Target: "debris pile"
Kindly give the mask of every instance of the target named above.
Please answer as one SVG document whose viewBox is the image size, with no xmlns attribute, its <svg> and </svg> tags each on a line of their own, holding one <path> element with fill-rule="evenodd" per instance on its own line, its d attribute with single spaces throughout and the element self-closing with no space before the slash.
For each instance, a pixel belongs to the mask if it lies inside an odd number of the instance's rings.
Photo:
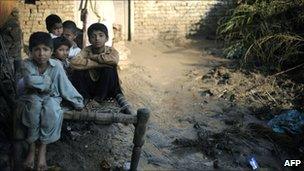
<svg viewBox="0 0 304 171">
<path fill-rule="evenodd" d="M 201 82 L 198 93 L 202 98 L 201 104 L 203 115 L 190 118 L 197 135 L 197 139 L 178 138 L 173 141 L 174 146 L 185 148 L 195 148 L 207 156 L 211 163 L 209 167 L 214 166 L 214 161 L 216 161 L 216 166 L 225 169 L 239 169 L 259 167 L 277 170 L 281 168 L 287 158 L 304 158 L 304 140 L 301 134 L 281 134 L 274 131 L 267 123 L 273 118 L 280 115 L 284 111 L 295 111 L 289 109 L 294 109 L 303 110 L 303 95 L 301 95 L 304 89 L 304 84 L 295 83 L 283 75 L 264 76 L 261 74 L 248 72 L 231 67 L 220 66 L 209 70 L 205 74 L 200 76 L 197 72 L 193 71 L 189 75 Z"/>
<path fill-rule="evenodd" d="M 203 83 L 201 88 L 202 96 L 213 96 L 217 98 L 221 98 L 244 105 L 250 105 L 254 109 L 258 109 L 268 107 L 268 112 L 279 113 L 275 110 L 286 109 L 291 109 L 295 108 L 304 109 L 303 105 L 304 99 L 303 101 L 304 84 L 297 84 L 293 82 L 289 79 L 281 75 L 276 75 L 266 77 L 260 74 L 237 70 L 233 68 L 219 67 L 209 70 L 206 74 L 202 76 Z"/>
</svg>

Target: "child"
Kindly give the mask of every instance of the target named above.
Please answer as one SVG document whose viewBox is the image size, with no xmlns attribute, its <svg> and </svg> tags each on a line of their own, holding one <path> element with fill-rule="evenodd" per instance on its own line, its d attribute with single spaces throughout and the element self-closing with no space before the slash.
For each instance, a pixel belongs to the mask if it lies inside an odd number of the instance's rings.
<svg viewBox="0 0 304 171">
<path fill-rule="evenodd" d="M 58 15 L 52 14 L 50 15 L 45 19 L 46 25 L 46 27 L 51 36 L 51 38 L 61 37 L 60 36 L 62 35 L 63 31 L 62 21 L 60 17 Z"/>
<path fill-rule="evenodd" d="M 88 29 L 88 33 L 89 41 L 92 45 L 83 49 L 75 58 L 70 61 L 70 65 L 72 69 L 74 69 L 71 79 L 73 84 L 78 91 L 86 98 L 94 98 L 98 101 L 104 100 L 106 98 L 111 97 L 115 97 L 117 94 L 122 93 L 120 86 L 119 81 L 117 70 L 117 66 L 119 58 L 118 52 L 112 47 L 105 46 L 105 42 L 107 42 L 108 38 L 108 31 L 105 25 L 98 23 L 93 23 Z"/>
<path fill-rule="evenodd" d="M 63 23 L 63 36 L 69 40 L 72 46 L 71 45 L 70 51 L 68 57 L 70 59 L 74 58 L 81 50 L 77 45 L 75 42 L 76 36 L 77 38 L 78 29 L 73 21 L 69 20 L 68 20 Z"/>
<path fill-rule="evenodd" d="M 75 41 L 77 45 L 80 49 L 83 49 L 84 48 L 83 41 L 83 30 L 78 28 L 77 29 L 77 38 L 76 36 Z"/>
<path fill-rule="evenodd" d="M 58 37 L 53 39 L 53 45 L 54 49 L 53 54 L 53 58 L 56 59 L 61 62 L 62 65 L 66 71 L 67 71 L 69 67 L 69 63 L 67 59 L 68 57 L 71 46 L 71 42 L 67 39 L 64 37 Z"/>
<path fill-rule="evenodd" d="M 30 145 L 29 150 L 24 165 L 27 169 L 31 169 L 34 167 L 36 143 L 38 146 L 38 151 L 37 170 L 47 170 L 46 155 L 46 150 L 47 144 L 57 141 L 60 137 L 61 128 L 63 117 L 63 113 L 60 105 L 62 98 L 68 101 L 78 110 L 83 108 L 83 98 L 76 90 L 68 79 L 62 66 L 58 61 L 50 58 L 52 54 L 53 44 L 51 37 L 48 33 L 42 32 L 35 32 L 30 36 L 29 43 L 30 58 L 26 59 L 24 62 L 23 81 L 25 86 L 24 95 L 20 97 L 20 101 L 24 103 L 24 108 L 21 114 L 22 118 L 22 122 L 27 128 L 27 141 Z"/>
</svg>

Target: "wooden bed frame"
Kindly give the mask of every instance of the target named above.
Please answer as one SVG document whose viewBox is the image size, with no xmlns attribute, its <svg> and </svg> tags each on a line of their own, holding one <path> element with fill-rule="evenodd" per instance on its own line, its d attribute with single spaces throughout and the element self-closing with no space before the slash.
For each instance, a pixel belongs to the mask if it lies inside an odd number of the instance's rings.
<svg viewBox="0 0 304 171">
<path fill-rule="evenodd" d="M 132 171 L 136 171 L 137 169 L 141 153 L 141 149 L 145 141 L 144 140 L 147 125 L 150 115 L 150 111 L 146 108 L 142 108 L 138 109 L 136 115 L 127 101 L 121 93 L 116 98 L 117 101 L 125 113 L 108 113 L 94 112 L 84 109 L 82 111 L 78 111 L 72 110 L 64 112 L 64 120 L 73 120 L 78 121 L 76 120 L 87 121 L 93 121 L 97 124 L 108 124 L 117 123 L 132 124 L 135 126 L 133 140 L 133 144 L 134 144 L 132 152 L 130 170 Z M 20 115 L 19 118 L 17 114 L 21 112 L 17 109 L 14 114 L 15 115 L 13 121 L 14 128 L 13 133 L 14 140 L 13 141 L 13 159 L 12 166 L 13 170 L 22 170 L 23 154 L 25 149 L 26 143 L 24 139 L 25 137 L 24 129 L 26 129 L 20 122 Z"/>
<path fill-rule="evenodd" d="M 135 128 L 134 132 L 133 143 L 134 144 L 132 152 L 130 171 L 136 171 L 139 162 L 141 151 L 141 149 L 144 143 L 144 138 L 146 130 L 147 123 L 150 115 L 150 111 L 146 108 L 142 108 L 137 110 L 137 114 L 135 115 L 130 115 L 122 113 L 98 113 L 92 112 L 66 111 L 64 114 L 64 119 L 72 120 L 93 121 L 98 124 L 124 123 L 125 124 L 134 124 Z"/>
</svg>

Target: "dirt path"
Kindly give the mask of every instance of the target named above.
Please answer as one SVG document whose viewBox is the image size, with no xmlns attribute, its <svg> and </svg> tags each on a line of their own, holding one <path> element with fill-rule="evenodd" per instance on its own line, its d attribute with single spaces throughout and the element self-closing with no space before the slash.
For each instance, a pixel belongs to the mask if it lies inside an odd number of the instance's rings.
<svg viewBox="0 0 304 171">
<path fill-rule="evenodd" d="M 154 41 L 141 43 L 138 42 L 127 44 L 131 51 L 130 61 L 132 63 L 129 68 L 121 72 L 121 78 L 123 82 L 123 86 L 126 92 L 126 95 L 136 107 L 147 106 L 151 108 L 153 112 L 151 121 L 156 123 L 163 128 L 171 128 L 177 126 L 182 126 L 177 121 L 179 117 L 190 113 L 202 111 L 200 107 L 195 106 L 198 101 L 199 95 L 197 92 L 201 79 L 202 72 L 207 72 L 218 61 L 223 61 L 222 59 L 216 58 L 211 55 L 203 55 L 202 51 L 194 48 L 184 47 L 172 47 L 169 45 L 162 42 Z"/>
<path fill-rule="evenodd" d="M 183 164 L 190 162 L 187 166 L 192 169 L 206 167 L 204 164 L 210 162 L 204 155 L 197 150 L 193 149 L 173 150 L 174 146 L 172 144 L 175 139 L 182 138 L 197 139 L 196 131 L 193 130 L 193 120 L 204 120 L 209 116 L 205 116 L 202 106 L 203 97 L 199 93 L 200 86 L 202 83 L 202 75 L 215 66 L 228 61 L 214 56 L 201 49 L 215 47 L 214 42 L 203 42 L 198 49 L 191 46 L 175 47 L 165 43 L 156 41 L 149 42 L 133 42 L 126 45 L 131 51 L 130 59 L 131 64 L 128 68 L 120 72 L 121 77 L 127 98 L 133 103 L 135 108 L 144 107 L 149 107 L 152 111 L 149 128 L 147 134 L 147 142 L 144 147 L 144 156 L 141 163 L 141 167 L 145 169 L 166 168 L 187 167 Z M 221 127 L 220 123 L 215 119 L 213 120 L 209 118 L 207 123 L 212 127 Z M 210 102 L 211 110 L 217 110 L 218 108 Z"/>
<path fill-rule="evenodd" d="M 140 163 L 140 168 L 145 170 L 156 169 L 168 169 L 197 170 L 218 168 L 227 169 L 250 169 L 249 159 L 254 156 L 261 167 L 276 170 L 282 168 L 282 163 L 289 158 L 300 158 L 297 152 L 290 152 L 293 150 L 297 151 L 300 147 L 294 141 L 283 136 L 275 135 L 267 125 L 268 120 L 274 116 L 270 113 L 278 114 L 276 110 L 263 110 L 266 108 L 275 106 L 283 108 L 295 108 L 290 102 L 294 97 L 282 98 L 282 94 L 286 94 L 289 90 L 281 88 L 272 81 L 264 82 L 262 87 L 256 86 L 257 82 L 265 81 L 265 77 L 259 74 L 247 72 L 233 66 L 232 62 L 218 56 L 217 43 L 210 41 L 205 41 L 179 46 L 174 46 L 169 42 L 160 42 L 156 40 L 152 41 L 127 43 L 127 47 L 131 50 L 130 66 L 120 72 L 123 87 L 126 95 L 135 108 L 146 107 L 150 108 L 152 112 Z M 259 87 L 248 92 L 249 87 Z M 274 97 L 268 94 L 268 91 L 272 93 Z M 262 96 L 264 100 L 260 101 Z"/>
</svg>

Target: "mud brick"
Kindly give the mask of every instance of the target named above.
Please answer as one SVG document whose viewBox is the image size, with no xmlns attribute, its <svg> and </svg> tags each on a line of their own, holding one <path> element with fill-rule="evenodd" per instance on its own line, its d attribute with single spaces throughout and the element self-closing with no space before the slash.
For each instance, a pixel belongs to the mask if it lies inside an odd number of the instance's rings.
<svg viewBox="0 0 304 171">
<path fill-rule="evenodd" d="M 36 5 L 29 5 L 25 7 L 28 9 L 36 9 Z"/>
<path fill-rule="evenodd" d="M 148 1 L 134 1 L 134 32 L 133 37 L 137 37 L 141 39 L 149 38 L 149 36 L 154 36 L 158 34 L 167 34 L 166 31 L 170 31 L 170 29 L 179 27 L 177 35 L 186 35 L 182 33 L 194 27 L 193 24 L 198 23 L 205 17 L 209 17 L 211 21 L 215 22 L 221 16 L 225 15 L 225 11 L 229 10 L 228 4 L 232 3 L 232 0 L 228 0 L 224 2 L 219 0 L 202 0 L 194 1 L 190 0 L 186 1 L 155 1 L 152 0 Z M 52 0 L 41 0 L 37 1 L 37 5 L 22 4 L 21 2 L 17 5 L 21 12 L 20 14 L 21 28 L 28 29 L 30 28 L 21 26 L 30 23 L 28 22 L 21 22 L 27 20 L 37 20 L 36 24 L 43 25 L 43 22 L 48 14 L 55 13 L 58 15 L 64 20 L 69 19 L 74 20 L 74 8 L 75 10 L 74 2 L 69 0 L 65 1 Z M 29 10 L 36 15 L 29 18 Z M 212 25 L 211 29 L 216 29 L 216 24 Z M 35 27 L 33 31 L 37 31 Z M 210 9 L 216 9 L 214 10 L 210 11 Z"/>
</svg>

